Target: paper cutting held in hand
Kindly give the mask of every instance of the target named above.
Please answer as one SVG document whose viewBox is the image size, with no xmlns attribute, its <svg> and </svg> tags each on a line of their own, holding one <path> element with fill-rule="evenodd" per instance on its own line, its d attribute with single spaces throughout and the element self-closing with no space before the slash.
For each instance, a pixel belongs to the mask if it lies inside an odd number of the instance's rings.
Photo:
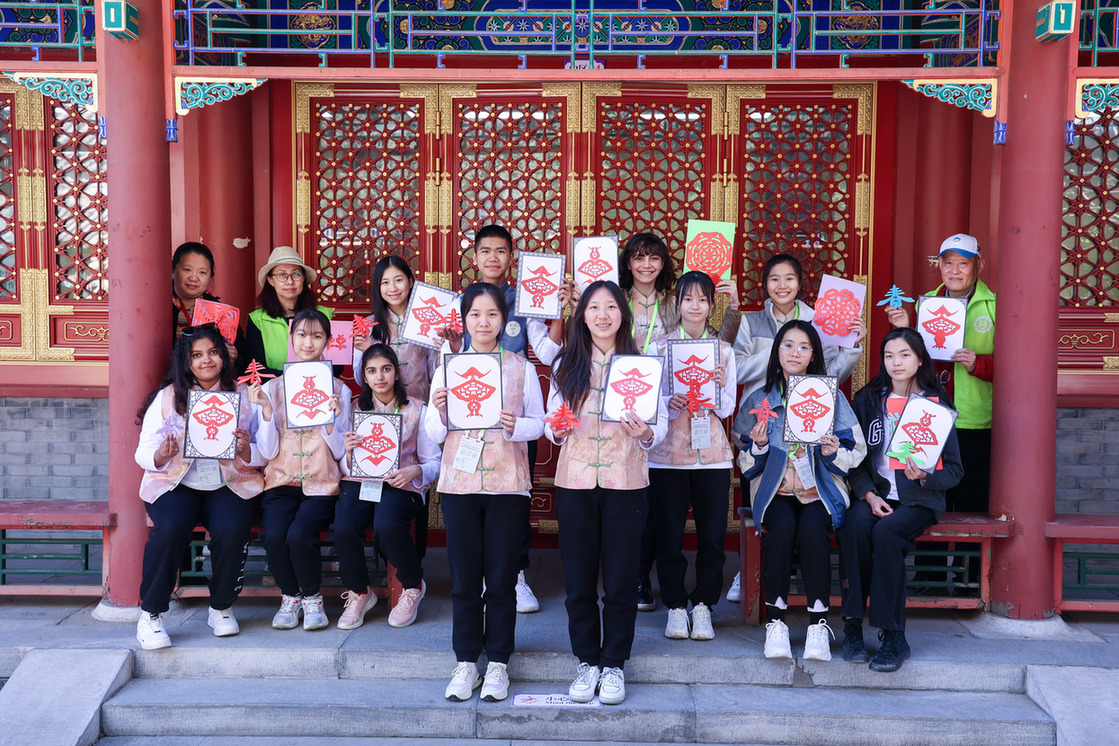
<svg viewBox="0 0 1119 746">
<path fill-rule="evenodd" d="M 553 430 L 560 432 L 581 427 L 578 416 L 567 406 L 566 402 L 561 402 L 560 407 L 549 417 L 544 421 L 551 426 Z"/>
<path fill-rule="evenodd" d="M 833 434 L 837 404 L 837 390 L 838 382 L 836 377 L 811 375 L 807 376 L 791 375 L 788 378 L 788 390 L 783 439 L 787 443 L 797 443 L 810 444 L 818 443 L 826 436 Z"/>
<path fill-rule="evenodd" d="M 812 324 L 820 334 L 822 343 L 849 348 L 854 347 L 857 334 L 849 329 L 852 323 L 861 321 L 866 293 L 866 285 L 830 275 L 826 275 L 821 279 L 820 290 L 814 308 L 815 313 Z"/>
<path fill-rule="evenodd" d="M 577 237 L 573 241 L 573 276 L 576 287 L 581 294 L 592 283 L 601 280 L 607 280 L 619 283 L 618 235 Z"/>
<path fill-rule="evenodd" d="M 502 391 L 501 357 L 499 353 L 460 353 L 444 355 L 445 384 L 448 389 L 447 404 L 447 426 L 449 430 L 480 430 L 501 427 Z"/>
<path fill-rule="evenodd" d="M 334 424 L 335 415 L 330 403 L 334 390 L 334 382 L 331 365 L 324 361 L 304 361 L 284 364 L 283 381 L 285 396 L 285 413 L 288 429 L 295 429 Z"/>
<path fill-rule="evenodd" d="M 353 328 L 352 322 L 331 320 L 330 324 L 331 330 L 331 336 L 321 357 L 335 365 L 343 366 L 352 364 L 353 354 L 353 346 L 352 342 Z"/>
<path fill-rule="evenodd" d="M 421 282 L 415 282 L 400 335 L 403 339 L 436 350 L 440 349 L 444 341 L 440 332 L 449 327 L 461 332 L 462 322 L 458 306 L 458 295 L 447 289 Z"/>
<path fill-rule="evenodd" d="M 184 423 L 182 417 L 176 413 L 174 413 L 165 419 L 157 432 L 157 434 L 164 438 L 170 437 L 176 440 L 184 431 Z"/>
<path fill-rule="evenodd" d="M 733 251 L 736 228 L 736 223 L 702 220 L 689 220 L 687 226 L 684 266 L 685 271 L 700 271 L 706 273 L 715 284 L 730 277 L 733 260 Z"/>
<path fill-rule="evenodd" d="M 694 415 L 702 408 L 717 408 L 721 403 L 722 387 L 716 382 L 715 369 L 720 362 L 718 340 L 711 338 L 701 339 L 667 339 L 666 350 L 668 374 L 665 380 L 665 390 L 677 394 L 685 394 L 688 398 L 688 411 Z"/>
<path fill-rule="evenodd" d="M 891 308 L 898 308 L 902 307 L 903 303 L 911 303 L 915 302 L 915 298 L 907 297 L 901 289 L 895 284 L 890 289 L 881 301 L 877 302 L 876 306 L 882 306 L 887 305 Z"/>
<path fill-rule="evenodd" d="M 956 351 L 964 347 L 964 337 L 966 329 L 966 303 L 961 299 L 946 297 L 923 297 L 918 307 L 917 331 L 922 336 L 931 358 L 935 360 L 950 360 Z"/>
<path fill-rule="evenodd" d="M 352 326 L 352 335 L 368 337 L 371 333 L 373 327 L 378 325 L 377 321 L 365 317 L 357 316 L 353 319 Z"/>
<path fill-rule="evenodd" d="M 215 459 L 228 460 L 235 458 L 237 445 L 236 434 L 241 395 L 237 392 L 215 391 L 192 389 L 188 392 L 188 409 L 183 454 L 187 458 Z"/>
<path fill-rule="evenodd" d="M 620 422 L 623 414 L 632 410 L 645 424 L 654 425 L 657 420 L 664 363 L 664 358 L 660 356 L 628 355 L 614 355 L 611 359 L 603 398 L 601 419 L 606 422 Z"/>
<path fill-rule="evenodd" d="M 905 468 L 904 460 L 928 473 L 940 467 L 939 460 L 957 416 L 954 410 L 919 394 L 911 394 L 906 402 L 888 445 L 887 455 L 891 457 L 890 468 Z"/>
<path fill-rule="evenodd" d="M 754 415 L 759 423 L 767 426 L 769 420 L 776 417 L 776 413 L 773 409 L 768 399 L 763 399 L 759 404 L 757 408 L 749 410 L 749 414 Z"/>
<path fill-rule="evenodd" d="M 196 326 L 208 323 L 214 323 L 228 344 L 236 343 L 240 312 L 238 308 L 234 306 L 204 299 L 198 299 L 191 315 L 192 325 Z"/>
<path fill-rule="evenodd" d="M 517 285 L 515 294 L 514 315 L 532 318 L 555 319 L 561 318 L 563 310 L 561 306 L 559 292 L 563 285 L 566 257 L 559 254 L 520 252 L 518 262 Z"/>
<path fill-rule="evenodd" d="M 246 374 L 236 379 L 236 383 L 241 384 L 255 385 L 262 384 L 264 378 L 276 378 L 275 374 L 263 372 L 267 369 L 254 359 L 250 361 L 246 369 Z"/>
<path fill-rule="evenodd" d="M 354 431 L 360 439 L 360 443 L 351 453 L 350 471 L 352 477 L 360 479 L 382 479 L 398 469 L 400 458 L 400 446 L 402 422 L 402 415 L 396 414 L 354 411 L 352 415 Z"/>
</svg>

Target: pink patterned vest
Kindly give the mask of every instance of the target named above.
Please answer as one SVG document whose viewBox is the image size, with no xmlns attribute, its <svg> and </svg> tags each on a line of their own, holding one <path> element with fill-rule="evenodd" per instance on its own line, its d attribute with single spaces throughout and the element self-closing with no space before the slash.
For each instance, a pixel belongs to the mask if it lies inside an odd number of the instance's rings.
<svg viewBox="0 0 1119 746">
<path fill-rule="evenodd" d="M 677 414 L 676 419 L 669 419 L 669 426 L 665 439 L 649 451 L 649 459 L 654 463 L 678 465 L 693 465 L 697 463 L 697 452 L 700 464 L 715 464 L 733 460 L 733 452 L 726 433 L 725 425 L 712 410 L 705 410 L 705 416 L 710 420 L 711 434 L 711 445 L 707 448 L 697 451 L 691 447 L 691 416 L 685 409 Z M 733 348 L 725 342 L 719 341 L 719 361 L 727 361 L 733 354 Z M 671 364 L 666 359 L 664 383 L 665 391 L 672 391 Z M 666 351 L 665 339 L 681 339 L 679 327 L 677 330 L 657 341 L 658 349 Z"/>
<path fill-rule="evenodd" d="M 322 436 L 320 427 L 293 429 L 287 428 L 284 396 L 283 377 L 278 377 L 268 383 L 268 395 L 272 403 L 274 421 L 280 435 L 280 449 L 278 455 L 267 464 L 264 470 L 265 490 L 283 486 L 300 487 L 306 496 L 331 496 L 340 494 L 339 480 L 341 475 L 338 463 Z M 342 382 L 333 378 L 333 394 L 340 394 Z M 338 428 L 343 423 L 335 423 Z"/>
</svg>

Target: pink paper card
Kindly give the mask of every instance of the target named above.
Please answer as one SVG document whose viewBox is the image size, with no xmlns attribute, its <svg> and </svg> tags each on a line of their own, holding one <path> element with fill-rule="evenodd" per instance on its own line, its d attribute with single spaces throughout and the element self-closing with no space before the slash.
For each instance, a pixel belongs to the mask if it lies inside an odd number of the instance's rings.
<svg viewBox="0 0 1119 746">
<path fill-rule="evenodd" d="M 184 447 L 184 457 L 194 459 L 211 459 L 230 460 L 236 457 L 236 433 L 240 403 L 240 394 L 236 392 L 191 389 L 188 393 L 188 409 Z"/>
<path fill-rule="evenodd" d="M 353 360 L 353 321 L 346 321 L 332 320 L 330 324 L 331 328 L 331 337 L 323 353 L 323 359 L 340 366 L 351 365 Z"/>
<path fill-rule="evenodd" d="M 562 309 L 559 298 L 559 291 L 563 285 L 566 257 L 558 254 L 520 252 L 519 253 L 514 315 L 529 318 L 557 319 L 562 317 Z"/>
<path fill-rule="evenodd" d="M 360 443 L 351 454 L 350 470 L 352 477 L 360 479 L 383 479 L 399 468 L 402 415 L 396 414 L 355 411 L 353 413 L 353 431 L 361 438 Z"/>
<path fill-rule="evenodd" d="M 673 394 L 688 394 L 691 390 L 699 403 L 711 408 L 717 408 L 720 404 L 722 389 L 715 380 L 714 368 L 719 364 L 718 340 L 713 339 L 667 339 L 667 355 L 671 386 L 668 390 Z"/>
<path fill-rule="evenodd" d="M 403 339 L 436 350 L 441 349 L 444 339 L 438 334 L 449 325 L 461 327 L 461 317 L 458 307 L 458 293 L 433 285 L 421 282 L 415 282 L 407 309 L 401 335 Z"/>
<path fill-rule="evenodd" d="M 887 446 L 895 433 L 905 407 L 908 403 L 908 398 L 892 397 L 888 397 L 886 401 L 886 416 Z M 894 469 L 905 469 L 906 465 L 902 463 L 897 459 L 891 456 L 889 459 L 889 468 Z M 938 402 L 938 397 L 928 397 L 931 401 Z M 938 461 L 936 468 L 940 469 L 943 465 Z"/>
<path fill-rule="evenodd" d="M 447 407 L 447 430 L 481 430 L 501 427 L 501 412 L 503 396 L 501 381 L 501 358 L 499 353 L 460 353 L 444 355 L 445 384 L 448 388 Z"/>
<path fill-rule="evenodd" d="M 900 461 L 903 457 L 924 471 L 931 472 L 940 467 L 939 459 L 957 416 L 956 412 L 948 407 L 918 394 L 911 394 L 905 404 L 887 450 L 891 468 L 906 468 Z"/>
<path fill-rule="evenodd" d="M 661 356 L 629 355 L 614 355 L 611 360 L 602 404 L 602 420 L 608 422 L 620 422 L 622 414 L 627 411 L 634 411 L 640 419 L 651 425 L 656 423 L 665 359 Z"/>
<path fill-rule="evenodd" d="M 198 326 L 207 323 L 214 323 L 222 335 L 229 344 L 235 344 L 239 323 L 240 312 L 237 307 L 213 301 L 198 298 L 191 316 L 192 325 Z"/>
<path fill-rule="evenodd" d="M 332 424 L 336 418 L 329 404 L 334 388 L 331 363 L 323 361 L 290 362 L 284 365 L 282 382 L 284 387 L 286 420 L 288 429 L 298 429 Z"/>
<path fill-rule="evenodd" d="M 830 275 L 821 278 L 820 290 L 814 307 L 813 325 L 819 333 L 824 344 L 832 344 L 840 347 L 851 348 L 855 346 L 856 333 L 849 331 L 850 323 L 862 320 L 867 289 L 865 285 Z"/>
<path fill-rule="evenodd" d="M 790 375 L 788 379 L 787 398 L 783 439 L 786 443 L 796 443 L 809 444 L 819 443 L 822 438 L 833 433 L 835 418 L 838 380 L 833 376 L 810 376 Z"/>
<path fill-rule="evenodd" d="M 964 334 L 966 330 L 966 304 L 961 298 L 922 296 L 918 306 L 917 330 L 924 340 L 931 359 L 945 361 L 950 360 L 956 351 L 964 347 Z"/>
<path fill-rule="evenodd" d="M 581 294 L 592 283 L 601 280 L 609 280 L 619 284 L 619 256 L 617 235 L 576 237 L 573 242 L 573 259 L 572 263 L 574 283 Z"/>
<path fill-rule="evenodd" d="M 684 265 L 685 271 L 700 271 L 706 273 L 715 284 L 730 277 L 733 259 L 733 251 L 736 228 L 736 223 L 702 220 L 689 220 L 687 226 Z"/>
</svg>

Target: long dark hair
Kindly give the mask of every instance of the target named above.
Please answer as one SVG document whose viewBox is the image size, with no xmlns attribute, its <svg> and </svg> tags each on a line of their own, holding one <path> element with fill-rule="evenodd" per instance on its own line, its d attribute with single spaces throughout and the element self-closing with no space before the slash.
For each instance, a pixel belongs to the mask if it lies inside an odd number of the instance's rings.
<svg viewBox="0 0 1119 746">
<path fill-rule="evenodd" d="M 137 413 L 136 425 L 142 424 L 145 413 L 162 390 L 168 386 L 173 386 L 175 411 L 185 417 L 188 403 L 188 389 L 199 384 L 191 370 L 191 355 L 194 343 L 201 340 L 209 340 L 219 350 L 222 366 L 217 388 L 223 391 L 235 391 L 235 370 L 229 354 L 227 342 L 214 324 L 208 323 L 202 325 L 185 328 L 172 348 L 169 372 L 156 389 L 148 394 Z"/>
<path fill-rule="evenodd" d="M 715 307 L 715 285 L 708 274 L 698 271 L 691 271 L 681 276 L 677 281 L 675 289 L 675 300 L 678 316 L 683 316 L 679 312 L 680 305 L 684 296 L 696 287 L 706 297 L 710 305 L 708 320 L 705 324 L 710 330 L 709 318 Z"/>
<path fill-rule="evenodd" d="M 633 274 L 629 267 L 630 260 L 648 254 L 660 256 L 663 262 L 662 269 L 655 282 L 655 291 L 667 292 L 672 289 L 675 278 L 675 270 L 673 261 L 666 245 L 661 238 L 650 232 L 644 232 L 633 235 L 626 243 L 619 259 L 619 276 L 621 288 L 628 291 L 633 285 Z"/>
<path fill-rule="evenodd" d="M 780 253 L 772 256 L 766 261 L 763 267 L 761 278 L 763 287 L 766 291 L 766 296 L 768 299 L 768 292 L 767 285 L 769 276 L 776 266 L 783 264 L 789 264 L 793 269 L 797 277 L 799 290 L 798 296 L 804 292 L 804 282 L 803 269 L 800 261 L 795 257 L 787 253 Z"/>
<path fill-rule="evenodd" d="M 277 318 L 284 318 L 285 311 L 276 294 L 274 287 L 268 282 L 267 278 L 258 296 L 258 305 L 270 316 Z M 295 309 L 296 313 L 317 307 L 317 295 L 310 282 L 305 268 L 299 267 L 304 276 L 303 289 L 296 300 Z"/>
<path fill-rule="evenodd" d="M 881 411 L 892 387 L 892 380 L 889 376 L 884 358 L 885 346 L 889 342 L 900 338 L 909 346 L 921 361 L 913 379 L 918 393 L 939 397 L 941 402 L 945 402 L 946 394 L 937 377 L 933 363 L 922 338 L 913 328 L 898 328 L 892 330 L 885 335 L 880 346 L 880 368 L 877 375 L 863 388 L 867 390 L 874 413 Z"/>
<path fill-rule="evenodd" d="M 590 375 L 593 343 L 591 335 L 585 321 L 585 315 L 590 298 L 600 289 L 608 290 L 621 310 L 622 320 L 615 338 L 615 354 L 633 355 L 640 354 L 632 335 L 632 315 L 623 291 L 611 281 L 595 281 L 583 292 L 572 316 L 567 344 L 553 365 L 555 383 L 563 398 L 574 411 L 579 411 L 590 391 Z"/>
<path fill-rule="evenodd" d="M 388 320 L 389 310 L 380 292 L 380 284 L 387 269 L 391 267 L 400 270 L 408 279 L 410 286 L 414 285 L 414 275 L 408 263 L 400 257 L 392 254 L 383 257 L 376 263 L 372 275 L 372 284 L 370 294 L 372 314 L 376 323 L 371 332 L 372 341 L 387 343 L 391 341 L 390 325 Z"/>
<path fill-rule="evenodd" d="M 406 390 L 400 374 L 400 366 L 398 358 L 394 350 L 389 345 L 382 343 L 375 343 L 366 349 L 361 359 L 359 376 L 362 388 L 358 398 L 358 408 L 362 411 L 373 411 L 375 395 L 365 378 L 365 369 L 371 359 L 378 357 L 388 360 L 393 366 L 395 370 L 395 378 L 393 390 L 394 398 L 398 407 L 402 408 L 408 404 Z"/>
<path fill-rule="evenodd" d="M 476 299 L 483 295 L 489 296 L 495 303 L 502 317 L 501 325 L 498 331 L 497 339 L 499 344 L 504 334 L 504 328 L 508 319 L 508 309 L 503 292 L 496 286 L 482 282 L 475 282 L 468 286 L 460 298 L 460 312 L 462 316 L 464 328 L 467 315 Z"/>
<path fill-rule="evenodd" d="M 782 397 L 786 396 L 786 381 L 779 361 L 779 348 L 785 336 L 794 329 L 799 329 L 808 335 L 812 348 L 812 358 L 806 370 L 806 375 L 827 375 L 826 363 L 824 357 L 821 340 L 817 331 L 809 322 L 802 320 L 791 320 L 781 327 L 774 339 L 771 351 L 766 374 L 765 390 L 770 391 L 777 387 Z"/>
<path fill-rule="evenodd" d="M 289 337 L 293 336 L 296 331 L 308 323 L 320 325 L 329 342 L 331 334 L 331 328 L 330 319 L 322 312 L 313 307 L 311 308 L 298 311 L 295 315 L 291 323 L 289 330 Z"/>
</svg>

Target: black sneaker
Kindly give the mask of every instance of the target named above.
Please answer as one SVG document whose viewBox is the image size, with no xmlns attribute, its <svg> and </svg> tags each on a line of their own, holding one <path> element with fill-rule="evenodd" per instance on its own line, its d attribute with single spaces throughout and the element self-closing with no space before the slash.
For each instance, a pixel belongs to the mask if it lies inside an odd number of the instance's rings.
<svg viewBox="0 0 1119 746">
<path fill-rule="evenodd" d="M 903 630 L 882 630 L 879 634 L 881 646 L 876 656 L 869 664 L 870 670 L 881 672 L 892 672 L 898 670 L 902 664 L 910 655 L 911 650 L 905 638 Z"/>
<path fill-rule="evenodd" d="M 637 607 L 639 611 L 654 611 L 657 605 L 654 599 L 649 575 L 639 579 L 637 596 L 638 602 Z"/>
<path fill-rule="evenodd" d="M 866 663 L 871 660 L 863 639 L 862 619 L 846 619 L 845 622 L 842 654 L 844 661 L 859 663 Z"/>
</svg>

